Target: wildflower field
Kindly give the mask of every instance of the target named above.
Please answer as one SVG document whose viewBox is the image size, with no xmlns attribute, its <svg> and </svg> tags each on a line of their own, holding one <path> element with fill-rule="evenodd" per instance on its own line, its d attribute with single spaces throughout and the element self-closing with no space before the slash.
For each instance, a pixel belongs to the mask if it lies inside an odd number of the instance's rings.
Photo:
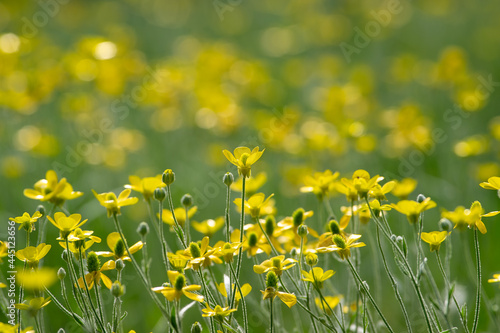
<svg viewBox="0 0 500 333">
<path fill-rule="evenodd" d="M 500 332 L 500 65 L 500 5 L 499 1 L 415 0 L 358 1 L 295 0 L 245 1 L 241 0 L 181 1 L 159 0 L 8 0 L 0 2 L 0 179 L 0 333 L 41 332 L 138 332 L 356 332 Z"/>
</svg>

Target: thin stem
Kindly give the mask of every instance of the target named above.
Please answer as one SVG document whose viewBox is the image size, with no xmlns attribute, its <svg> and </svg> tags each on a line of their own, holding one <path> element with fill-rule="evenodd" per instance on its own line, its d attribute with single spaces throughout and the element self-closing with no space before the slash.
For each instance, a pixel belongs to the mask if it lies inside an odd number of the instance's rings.
<svg viewBox="0 0 500 333">
<path fill-rule="evenodd" d="M 45 215 L 42 220 L 39 221 L 39 226 L 38 224 L 39 229 L 38 236 L 37 244 L 39 244 L 44 243 L 45 239 L 47 220 L 47 216 L 52 215 L 56 207 L 56 205 L 54 204 L 48 214 Z"/>
<path fill-rule="evenodd" d="M 236 279 L 235 275 L 236 275 L 233 268 L 229 263 L 228 265 L 228 267 L 229 265 L 232 276 L 235 278 L 236 285 L 240 294 L 240 298 L 242 302 L 243 313 L 244 327 L 244 332 L 248 332 L 248 318 L 246 302 L 244 298 L 244 296 L 241 289 L 239 281 Z"/>
<path fill-rule="evenodd" d="M 72 310 L 70 303 L 67 296 L 66 287 L 64 281 L 65 280 L 61 280 L 61 292 L 63 299 L 65 302 L 69 310 L 65 310 L 69 312 L 74 319 L 74 320 L 78 322 L 78 318 L 77 320 L 78 315 Z M 56 300 L 55 302 L 57 306 L 58 301 Z M 52 299 L 56 298 L 52 296 L 51 296 Z M 82 323 L 80 318 L 80 325 Z M 50 295 L 51 295 L 49 291 L 48 293 Z"/>
<path fill-rule="evenodd" d="M 478 236 L 477 232 L 477 228 L 474 228 L 474 240 L 476 259 L 477 284 L 476 300 L 475 305 L 475 312 L 472 333 L 475 333 L 477 330 L 479 321 L 479 317 L 481 297 L 481 272 L 480 253 Z"/>
<path fill-rule="evenodd" d="M 368 297 L 370 301 L 376 310 L 383 321 L 388 330 L 393 333 L 394 332 L 391 327 L 382 313 L 380 309 L 363 282 L 349 258 L 347 258 L 347 261 L 350 267 L 352 272 L 359 284 L 361 286 Z"/>
<path fill-rule="evenodd" d="M 97 302 L 98 307 L 102 322 L 106 324 L 106 320 L 105 315 L 103 309 L 101 297 L 100 290 L 100 285 L 99 287 L 96 283 L 95 287 L 95 291 Z"/>
<path fill-rule="evenodd" d="M 67 265 L 69 272 L 71 282 L 73 296 L 76 302 L 82 313 L 89 321 L 91 317 L 83 295 L 83 291 L 78 286 L 78 280 L 77 276 L 76 271 L 73 265 L 73 259 L 71 251 L 69 249 L 69 243 L 66 237 L 65 241 L 66 245 Z"/>
<path fill-rule="evenodd" d="M 270 333 L 273 333 L 274 332 L 273 327 L 274 326 L 273 323 L 273 298 L 270 298 Z"/>
<path fill-rule="evenodd" d="M 230 195 L 231 193 L 230 186 L 227 186 L 226 201 L 225 214 L 226 234 L 226 242 L 230 243 Z"/>
<path fill-rule="evenodd" d="M 168 246 L 166 242 L 163 229 L 163 225 L 164 223 L 162 218 L 163 210 L 163 201 L 159 201 L 159 217 L 158 221 L 159 227 L 159 234 L 162 249 L 162 257 L 167 274 L 168 277 L 168 270 L 170 269 L 169 264 L 168 257 L 167 252 L 168 254 Z"/>
<path fill-rule="evenodd" d="M 50 296 L 51 300 L 53 300 L 57 307 L 67 315 L 73 318 L 78 325 L 82 326 L 83 324 L 83 319 L 76 314 L 72 311 L 65 308 L 53 294 L 45 287 L 44 288 L 46 293 Z M 69 307 L 69 301 L 68 303 L 68 309 Z M 67 298 L 66 301 L 67 303 Z"/>
<path fill-rule="evenodd" d="M 185 250 L 187 247 L 187 245 L 184 233 L 182 228 L 178 222 L 176 217 L 175 215 L 171 192 L 170 185 L 167 185 L 166 190 L 167 188 L 167 196 L 169 204 L 169 206 L 174 222 L 175 226 L 174 228 L 179 239 Z"/>
<path fill-rule="evenodd" d="M 243 176 L 242 181 L 241 203 L 241 207 L 240 230 L 240 239 L 239 241 L 241 245 L 243 242 L 244 225 L 245 217 L 245 200 L 246 182 L 246 178 L 247 177 Z M 240 272 L 241 268 L 242 258 L 243 246 L 240 246 L 238 253 L 238 258 L 237 262 L 236 275 L 235 279 L 239 281 Z M 231 302 L 231 308 L 234 304 L 234 301 L 236 289 L 236 285 L 232 291 L 233 298 Z"/>
</svg>

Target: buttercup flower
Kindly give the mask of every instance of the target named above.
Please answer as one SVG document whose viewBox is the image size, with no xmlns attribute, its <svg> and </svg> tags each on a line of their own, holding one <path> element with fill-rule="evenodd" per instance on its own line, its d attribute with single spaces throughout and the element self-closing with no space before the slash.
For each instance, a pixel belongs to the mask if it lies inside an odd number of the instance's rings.
<svg viewBox="0 0 500 333">
<path fill-rule="evenodd" d="M 9 218 L 10 221 L 14 221 L 19 224 L 20 224 L 19 229 L 19 230 L 23 228 L 28 232 L 32 232 L 34 230 L 34 226 L 32 225 L 43 215 L 38 211 L 37 211 L 31 216 L 26 212 L 21 216 L 13 218 Z"/>
<path fill-rule="evenodd" d="M 119 259 L 124 260 L 131 261 L 126 251 L 125 246 L 118 232 L 111 232 L 107 237 L 107 245 L 111 251 L 99 251 L 95 253 L 99 256 L 106 257 L 113 257 L 115 261 Z M 138 242 L 129 247 L 130 254 L 133 254 L 142 249 L 143 245 L 142 241 L 138 241 Z"/>
<path fill-rule="evenodd" d="M 174 208 L 174 213 L 177 220 L 177 221 L 181 227 L 183 227 L 186 221 L 186 211 L 184 207 Z M 170 209 L 163 209 L 162 216 L 162 218 L 163 222 L 171 226 L 174 226 L 175 224 L 172 213 Z M 197 212 L 197 206 L 194 206 L 189 209 L 187 214 L 189 219 L 191 219 L 193 215 Z M 159 214 L 156 215 L 159 217 Z"/>
<path fill-rule="evenodd" d="M 39 260 L 43 258 L 48 253 L 52 246 L 47 244 L 43 243 L 36 247 L 32 246 L 27 247 L 16 252 L 16 257 L 20 260 L 27 263 L 32 267 L 37 267 Z"/>
<path fill-rule="evenodd" d="M 0 263 L 3 263 L 3 258 L 7 256 L 8 254 L 8 243 L 6 242 L 0 241 Z"/>
<path fill-rule="evenodd" d="M 254 193 L 260 189 L 267 181 L 267 174 L 264 172 L 259 172 L 255 177 L 251 177 L 247 179 L 245 185 L 245 189 L 247 194 Z M 233 191 L 240 192 L 242 191 L 242 188 L 243 178 L 240 178 L 230 186 Z"/>
<path fill-rule="evenodd" d="M 331 277 L 336 273 L 332 270 L 328 270 L 324 272 L 322 268 L 320 267 L 314 267 L 308 272 L 307 272 L 303 270 L 301 274 L 305 277 L 301 280 L 310 282 L 318 288 L 321 289 L 323 286 L 323 282 Z"/>
<path fill-rule="evenodd" d="M 339 175 L 339 172 L 332 173 L 332 171 L 327 169 L 323 172 L 317 172 L 312 176 L 306 176 L 303 181 L 304 186 L 300 188 L 300 191 L 304 193 L 313 193 L 317 196 L 319 200 L 326 198 L 335 190 L 335 182 Z"/>
<path fill-rule="evenodd" d="M 282 275 L 282 272 L 291 268 L 297 264 L 297 260 L 290 258 L 285 259 L 285 255 L 281 255 L 264 261 L 261 264 L 253 266 L 254 271 L 258 274 L 262 274 L 271 271 L 275 272 L 277 276 Z"/>
<path fill-rule="evenodd" d="M 107 216 L 110 217 L 114 214 L 119 215 L 121 214 L 120 208 L 124 206 L 132 205 L 138 202 L 138 197 L 129 197 L 130 193 L 131 193 L 131 189 L 126 189 L 121 192 L 117 198 L 113 192 L 109 192 L 98 194 L 93 190 L 92 191 L 102 206 L 107 209 Z"/>
<path fill-rule="evenodd" d="M 60 230 L 60 235 L 58 240 L 65 240 L 69 235 L 72 231 L 86 223 L 87 219 L 81 221 L 81 214 L 72 214 L 68 216 L 61 212 L 56 212 L 54 215 L 54 219 L 49 216 L 46 216 L 49 220 L 54 226 Z"/>
<path fill-rule="evenodd" d="M 442 217 L 448 219 L 455 224 L 454 228 L 457 228 L 463 230 L 466 226 L 470 228 L 476 228 L 483 234 L 487 233 L 487 229 L 482 221 L 482 217 L 491 217 L 500 214 L 500 211 L 495 211 L 485 214 L 481 204 L 479 201 L 474 201 L 471 205 L 470 209 L 466 209 L 462 206 L 458 206 L 455 211 L 451 212 L 444 210 L 442 213 Z"/>
<path fill-rule="evenodd" d="M 229 309 L 229 307 L 222 308 L 221 306 L 217 305 L 212 309 L 210 308 L 208 304 L 206 304 L 206 308 L 202 310 L 203 314 L 201 315 L 204 317 L 214 317 L 218 320 L 223 322 L 224 318 L 233 312 L 237 311 L 237 309 Z"/>
<path fill-rule="evenodd" d="M 31 270 L 19 271 L 16 276 L 16 279 L 20 285 L 29 290 L 41 290 L 45 287 L 50 287 L 53 283 L 57 281 L 57 277 L 55 269 L 45 268 L 40 268 L 35 270 Z"/>
<path fill-rule="evenodd" d="M 112 285 L 112 281 L 102 272 L 110 270 L 117 268 L 114 260 L 110 260 L 105 263 L 101 266 L 99 260 L 94 252 L 90 252 L 88 256 L 87 261 L 87 268 L 89 273 L 85 275 L 85 280 L 90 291 L 94 284 L 100 285 L 101 280 L 107 288 L 111 289 Z M 85 288 L 85 284 L 81 276 L 78 280 L 78 284 L 81 289 Z"/>
<path fill-rule="evenodd" d="M 54 204 L 59 205 L 63 204 L 67 200 L 71 200 L 79 197 L 83 195 L 83 193 L 78 191 L 74 191 L 72 187 L 66 180 L 66 178 L 62 178 L 59 182 L 56 174 L 54 170 L 49 170 L 46 174 L 46 178 L 42 179 L 35 183 L 34 189 L 25 189 L 24 194 L 27 198 L 43 201 L 48 201 Z"/>
<path fill-rule="evenodd" d="M 386 208 L 390 207 L 407 216 L 408 221 L 412 224 L 417 222 L 420 215 L 423 211 L 436 207 L 436 202 L 432 201 L 430 197 L 428 197 L 420 203 L 412 200 L 402 200 L 395 204 L 393 203 L 389 205 L 383 205 L 382 208 Z"/>
<path fill-rule="evenodd" d="M 353 248 L 363 247 L 366 246 L 364 242 L 356 242 L 362 235 L 351 234 L 346 237 L 340 234 L 334 234 L 332 238 L 333 245 L 325 247 L 319 247 L 315 250 L 320 253 L 337 252 L 342 260 L 346 259 L 350 257 L 350 249 Z"/>
<path fill-rule="evenodd" d="M 315 298 L 315 303 L 317 307 L 321 310 L 324 310 L 328 315 L 332 315 L 331 314 L 330 308 L 332 310 L 339 304 L 343 297 L 344 296 L 340 295 L 338 296 L 325 296 L 322 304 L 321 300 L 319 297 Z"/>
<path fill-rule="evenodd" d="M 42 297 L 37 297 L 39 298 L 34 298 L 30 300 L 28 304 L 22 303 L 15 304 L 16 309 L 24 310 L 28 312 L 30 316 L 34 317 L 40 309 L 44 307 L 50 303 L 51 302 L 50 297 L 46 298 Z"/>
<path fill-rule="evenodd" d="M 409 178 L 405 178 L 400 181 L 395 180 L 395 185 L 391 193 L 395 196 L 401 200 L 406 200 L 410 194 L 414 191 L 417 185 L 417 181 L 415 179 Z"/>
<path fill-rule="evenodd" d="M 217 249 L 214 249 L 209 246 L 209 237 L 205 236 L 201 242 L 201 247 L 196 243 L 192 242 L 188 248 L 184 251 L 184 255 L 189 258 L 189 262 L 187 266 L 188 269 L 191 268 L 195 270 L 199 269 L 202 264 L 204 267 L 208 267 L 214 262 L 218 264 L 222 264 L 222 260 L 218 257 L 219 253 L 218 253 Z"/>
<path fill-rule="evenodd" d="M 368 192 L 380 181 L 384 178 L 377 175 L 371 178 L 369 173 L 364 170 L 358 170 L 354 172 L 351 180 L 344 178 L 341 179 L 341 183 L 337 186 L 337 190 L 342 193 L 345 194 L 348 200 L 351 201 L 366 197 Z"/>
<path fill-rule="evenodd" d="M 490 177 L 487 182 L 484 182 L 480 183 L 480 186 L 486 189 L 493 190 L 500 190 L 500 177 Z"/>
<path fill-rule="evenodd" d="M 228 160 L 238 168 L 238 173 L 242 176 L 248 178 L 250 177 L 251 170 L 251 166 L 261 157 L 265 149 L 259 152 L 259 147 L 256 147 L 252 150 L 246 147 L 239 147 L 234 150 L 234 155 L 227 150 L 223 150 L 224 155 Z"/>
<path fill-rule="evenodd" d="M 249 199 L 244 201 L 245 207 L 245 212 L 249 214 L 254 218 L 264 215 L 272 215 L 275 209 L 274 206 L 274 202 L 269 200 L 275 195 L 273 194 L 266 198 L 264 193 L 257 193 L 252 195 Z M 241 202 L 241 198 L 234 199 L 234 202 L 239 208 L 240 212 L 242 206 Z"/>
<path fill-rule="evenodd" d="M 430 250 L 431 252 L 440 250 L 439 249 L 441 244 L 446 238 L 450 233 L 451 232 L 444 231 L 438 232 L 440 231 L 433 231 L 429 233 L 425 232 L 421 232 L 421 238 L 422 240 L 430 245 Z"/>
<path fill-rule="evenodd" d="M 270 299 L 274 300 L 275 297 L 277 297 L 281 300 L 290 308 L 296 304 L 297 300 L 296 295 L 278 291 L 278 279 L 275 272 L 271 271 L 267 273 L 266 282 L 266 287 L 265 291 L 261 291 L 263 295 L 263 299 Z"/>
<path fill-rule="evenodd" d="M 193 293 L 193 291 L 197 291 L 201 289 L 201 286 L 195 285 L 186 286 L 186 280 L 183 274 L 176 271 L 168 271 L 167 274 L 170 282 L 170 286 L 164 286 L 152 288 L 152 290 L 158 293 L 162 293 L 169 301 L 179 300 L 183 294 L 190 299 L 200 302 L 204 302 L 204 296 Z"/>
<path fill-rule="evenodd" d="M 145 200 L 148 201 L 153 197 L 154 190 L 161 187 L 165 187 L 166 185 L 162 180 L 162 175 L 158 175 L 154 177 L 149 177 L 141 178 L 137 176 L 129 176 L 129 180 L 130 184 L 125 185 L 125 189 L 130 189 L 143 194 Z"/>
<path fill-rule="evenodd" d="M 242 247 L 243 251 L 247 251 L 247 256 L 249 257 L 264 252 L 269 255 L 271 253 L 272 249 L 270 245 L 266 243 L 265 237 L 262 233 L 259 228 L 258 228 L 253 231 L 247 233 L 247 235 L 243 237 Z M 235 243 L 239 241 L 240 234 L 240 230 L 236 229 L 231 235 L 231 242 Z"/>
<path fill-rule="evenodd" d="M 395 181 L 390 181 L 388 182 L 382 186 L 378 184 L 376 184 L 370 189 L 368 193 L 370 197 L 380 201 L 384 200 L 388 200 L 387 199 L 385 195 L 390 192 L 392 191 L 396 184 Z"/>
<path fill-rule="evenodd" d="M 237 308 L 238 307 L 238 303 L 241 299 L 243 293 L 243 297 L 245 297 L 251 292 L 252 288 L 250 284 L 248 283 L 245 284 L 241 286 L 241 290 L 242 294 L 240 292 L 238 288 L 236 288 L 235 300 L 236 302 L 235 307 Z M 227 299 L 228 295 L 225 284 L 223 283 L 219 283 L 221 284 L 217 285 L 217 290 Z M 234 288 L 234 284 L 232 284 L 231 288 Z"/>
</svg>

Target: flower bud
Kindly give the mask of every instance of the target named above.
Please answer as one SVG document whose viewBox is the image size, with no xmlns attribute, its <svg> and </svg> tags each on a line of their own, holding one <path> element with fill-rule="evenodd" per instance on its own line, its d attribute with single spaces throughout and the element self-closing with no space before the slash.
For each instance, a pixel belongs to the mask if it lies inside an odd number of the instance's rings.
<svg viewBox="0 0 500 333">
<path fill-rule="evenodd" d="M 149 232 L 149 225 L 145 222 L 141 222 L 138 227 L 137 230 L 137 232 L 141 237 L 145 237 Z"/>
<path fill-rule="evenodd" d="M 164 188 L 160 187 L 154 190 L 154 197 L 157 201 L 161 201 L 160 202 L 164 200 L 166 196 L 166 192 Z"/>
<path fill-rule="evenodd" d="M 265 220 L 265 231 L 267 235 L 272 236 L 275 228 L 275 220 L 274 216 L 270 215 L 268 215 Z"/>
<path fill-rule="evenodd" d="M 296 227 L 303 223 L 304 219 L 304 209 L 300 208 L 296 210 L 295 210 L 293 214 L 292 215 L 293 221 L 293 225 Z"/>
<path fill-rule="evenodd" d="M 189 194 L 184 194 L 181 199 L 181 203 L 184 207 L 188 207 L 192 206 L 193 202 L 193 199 L 191 195 Z"/>
<path fill-rule="evenodd" d="M 92 252 L 89 253 L 87 257 L 87 269 L 89 273 L 96 272 L 100 270 L 100 262 L 96 253 L 92 251 Z"/>
<path fill-rule="evenodd" d="M 201 324 L 198 322 L 194 322 L 191 327 L 191 331 L 189 332 L 194 333 L 201 333 L 203 329 Z"/>
<path fill-rule="evenodd" d="M 64 249 L 61 254 L 61 257 L 63 261 L 68 262 L 69 258 L 68 251 L 65 249 Z"/>
<path fill-rule="evenodd" d="M 297 232 L 300 237 L 306 237 L 308 234 L 309 233 L 308 228 L 306 225 L 303 224 L 299 226 Z"/>
<path fill-rule="evenodd" d="M 440 231 L 450 231 L 453 229 L 453 225 L 451 221 L 449 219 L 443 218 L 438 223 Z"/>
<path fill-rule="evenodd" d="M 290 251 L 290 255 L 294 258 L 296 258 L 298 253 L 298 252 L 297 248 L 293 247 Z"/>
<path fill-rule="evenodd" d="M 278 282 L 278 278 L 275 272 L 274 271 L 270 271 L 267 273 L 266 280 L 266 287 L 268 287 L 277 288 Z"/>
<path fill-rule="evenodd" d="M 340 228 L 339 223 L 335 220 L 330 220 L 329 225 L 330 232 L 334 235 L 335 234 L 340 234 Z"/>
<path fill-rule="evenodd" d="M 223 181 L 226 186 L 231 186 L 234 181 L 234 177 L 232 173 L 231 172 L 227 172 L 223 177 Z"/>
<path fill-rule="evenodd" d="M 307 253 L 305 256 L 305 258 L 306 264 L 312 267 L 316 265 L 317 265 L 318 261 L 318 256 L 314 253 Z"/>
<path fill-rule="evenodd" d="M 110 290 L 112 295 L 117 298 L 122 296 L 123 295 L 125 291 L 125 287 L 122 285 L 121 285 L 119 281 L 115 281 L 112 285 L 111 290 Z"/>
<path fill-rule="evenodd" d="M 40 212 L 42 215 L 43 216 L 47 215 L 46 214 L 46 211 L 44 206 L 42 205 L 38 205 L 36 209 L 36 211 Z"/>
<path fill-rule="evenodd" d="M 66 274 L 66 272 L 64 268 L 62 267 L 60 267 L 57 273 L 57 277 L 61 280 L 63 280 L 65 278 Z"/>
<path fill-rule="evenodd" d="M 125 264 L 123 260 L 121 259 L 117 259 L 115 262 L 115 267 L 117 271 L 122 271 L 125 266 Z"/>
<path fill-rule="evenodd" d="M 167 186 L 172 184 L 175 180 L 175 173 L 170 169 L 166 169 L 162 175 L 162 180 Z"/>
<path fill-rule="evenodd" d="M 65 330 L 62 328 L 61 328 L 56 332 L 59 333 L 65 333 Z"/>
<path fill-rule="evenodd" d="M 423 194 L 419 194 L 417 197 L 416 201 L 419 203 L 423 202 L 426 198 Z"/>
<path fill-rule="evenodd" d="M 201 251 L 199 245 L 197 243 L 191 242 L 189 247 L 191 255 L 193 258 L 197 258 L 201 256 Z"/>
</svg>

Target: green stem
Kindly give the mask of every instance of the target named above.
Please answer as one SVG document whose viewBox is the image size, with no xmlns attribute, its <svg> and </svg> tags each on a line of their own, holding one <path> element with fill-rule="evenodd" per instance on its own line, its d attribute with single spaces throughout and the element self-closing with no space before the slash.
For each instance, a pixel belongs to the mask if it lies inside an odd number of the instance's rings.
<svg viewBox="0 0 500 333">
<path fill-rule="evenodd" d="M 361 278 L 352 264 L 349 258 L 347 258 L 347 261 L 350 267 L 353 274 L 358 282 L 359 285 L 361 286 L 368 297 L 370 301 L 376 310 L 383 321 L 388 330 L 392 333 L 394 332 L 391 327 L 382 313 L 380 309 L 363 282 Z"/>
<path fill-rule="evenodd" d="M 274 327 L 273 322 L 273 298 L 270 298 L 270 333 L 273 333 L 274 332 L 273 327 Z"/>
<path fill-rule="evenodd" d="M 480 253 L 478 236 L 477 232 L 477 228 L 474 228 L 474 240 L 476 259 L 477 284 L 476 300 L 475 305 L 475 312 L 472 333 L 475 333 L 477 330 L 479 321 L 479 317 L 481 297 L 481 270 Z"/>
<path fill-rule="evenodd" d="M 167 252 L 168 254 L 168 246 L 166 242 L 163 229 L 163 225 L 164 223 L 162 219 L 163 209 L 163 201 L 159 201 L 159 218 L 158 222 L 159 226 L 159 234 L 162 249 L 162 257 L 167 274 L 168 277 L 168 270 L 170 269 L 169 264 L 168 257 Z"/>
<path fill-rule="evenodd" d="M 95 291 L 97 302 L 98 307 L 102 322 L 106 324 L 106 320 L 105 315 L 103 309 L 101 298 L 100 289 L 100 285 L 99 287 L 96 283 L 95 287 Z"/>
<path fill-rule="evenodd" d="M 78 280 L 76 270 L 73 265 L 72 253 L 69 249 L 69 243 L 66 237 L 65 241 L 66 245 L 67 265 L 70 277 L 70 281 L 72 288 L 72 292 L 76 302 L 82 313 L 90 321 L 91 316 L 87 306 L 83 295 L 83 291 L 78 286 Z"/>
<path fill-rule="evenodd" d="M 231 273 L 234 279 L 235 279 L 236 285 L 240 294 L 240 298 L 242 302 L 243 313 L 244 327 L 244 332 L 248 332 L 248 318 L 246 302 L 243 295 L 239 281 L 237 280 L 235 275 L 236 275 L 233 268 L 229 263 L 228 265 L 230 268 Z"/>
<path fill-rule="evenodd" d="M 37 244 L 39 244 L 44 243 L 45 239 L 47 221 L 47 217 L 48 215 L 52 215 L 56 207 L 56 205 L 54 204 L 48 214 L 43 216 L 42 220 L 39 221 L 39 228 Z"/>
<path fill-rule="evenodd" d="M 67 297 L 63 296 L 63 298 L 68 304 L 68 308 L 71 310 L 66 309 L 56 297 L 45 287 L 44 288 L 46 293 L 50 296 L 51 300 L 53 300 L 57 307 L 67 315 L 73 318 L 78 325 L 83 327 L 83 319 L 77 315 L 77 314 L 72 311 L 67 300 Z"/>
<path fill-rule="evenodd" d="M 240 239 L 239 241 L 241 245 L 243 242 L 244 227 L 245 215 L 245 200 L 246 182 L 246 178 L 247 177 L 243 176 L 242 181 L 241 203 L 241 207 L 240 230 Z M 240 246 L 238 253 L 238 258 L 236 271 L 236 275 L 235 280 L 239 280 L 240 273 L 242 260 L 243 246 Z M 236 285 L 233 289 L 232 294 L 233 299 L 231 301 L 231 308 L 233 307 L 234 303 L 236 289 Z"/>
<path fill-rule="evenodd" d="M 169 204 L 169 206 L 174 222 L 175 226 L 174 228 L 179 239 L 185 250 L 187 247 L 187 245 L 184 233 L 182 228 L 178 222 L 176 217 L 175 215 L 173 202 L 171 192 L 170 185 L 167 185 L 166 190 L 167 188 L 167 196 Z"/>
<path fill-rule="evenodd" d="M 230 192 L 231 194 L 230 186 L 227 186 L 226 201 L 225 215 L 226 233 L 226 242 L 229 243 L 230 241 Z"/>
</svg>

